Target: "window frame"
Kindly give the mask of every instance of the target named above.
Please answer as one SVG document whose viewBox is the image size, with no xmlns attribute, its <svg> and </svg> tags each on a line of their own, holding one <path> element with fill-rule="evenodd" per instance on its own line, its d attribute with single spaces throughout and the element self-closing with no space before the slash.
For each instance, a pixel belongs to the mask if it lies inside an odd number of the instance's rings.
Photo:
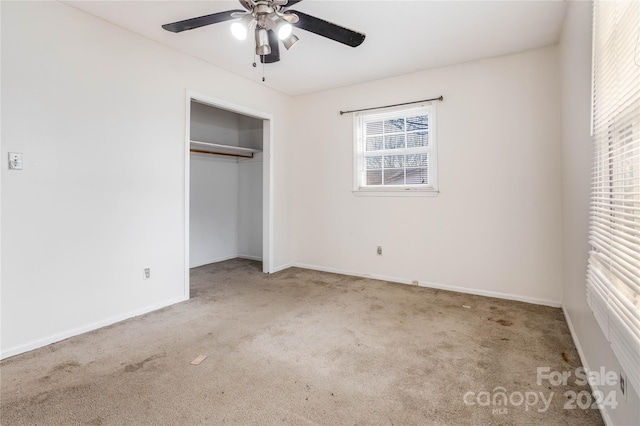
<svg viewBox="0 0 640 426">
<path fill-rule="evenodd" d="M 357 196 L 437 196 L 438 192 L 437 153 L 437 113 L 435 101 L 411 106 L 388 108 L 383 111 L 366 111 L 355 113 L 353 119 L 353 176 L 352 193 Z M 428 165 L 429 185 L 382 185 L 370 186 L 362 185 L 366 178 L 365 155 L 365 148 L 366 140 L 364 123 L 368 121 L 381 120 L 419 115 L 423 111 L 429 115 L 429 147 L 425 150 L 418 149 L 420 154 L 424 150 L 429 155 Z M 403 148 L 396 150 L 404 155 L 409 148 Z M 385 150 L 383 152 L 387 154 L 391 151 Z"/>
</svg>

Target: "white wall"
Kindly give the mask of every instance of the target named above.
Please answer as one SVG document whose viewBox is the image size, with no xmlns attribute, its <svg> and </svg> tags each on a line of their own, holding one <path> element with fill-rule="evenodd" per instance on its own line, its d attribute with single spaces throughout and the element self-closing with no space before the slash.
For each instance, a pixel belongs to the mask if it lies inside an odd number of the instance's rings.
<svg viewBox="0 0 640 426">
<path fill-rule="evenodd" d="M 191 140 L 205 142 L 234 146 L 239 146 L 239 115 L 235 113 L 196 102 L 191 100 L 190 117 L 190 134 Z"/>
<path fill-rule="evenodd" d="M 184 171 L 185 97 L 187 89 L 273 115 L 274 266 L 290 264 L 290 206 L 287 171 L 290 106 L 289 98 L 252 81 L 237 76 L 57 2 L 2 2 L 2 118 L 2 159 L 11 151 L 24 153 L 24 171 L 7 171 L 7 161 L 1 161 L 2 241 L 1 357 L 5 357 L 185 298 Z M 151 267 L 152 279 L 142 280 L 144 267 Z"/>
<path fill-rule="evenodd" d="M 240 115 L 238 119 L 239 139 L 240 146 L 255 149 L 263 150 L 263 121 L 255 118 Z"/>
<path fill-rule="evenodd" d="M 239 256 L 258 260 L 263 258 L 263 225 L 262 216 L 263 194 L 263 157 L 262 153 L 256 153 L 253 159 L 239 159 L 239 187 L 238 210 L 239 214 L 238 235 L 238 252 Z M 263 121 L 244 116 L 239 117 L 239 137 L 241 146 L 256 149 L 263 149 Z"/>
<path fill-rule="evenodd" d="M 393 279 L 467 288 L 472 292 L 490 294 L 501 293 L 512 297 L 560 306 L 561 296 L 561 219 L 559 96 L 557 48 L 553 46 L 517 54 L 483 60 L 297 97 L 294 103 L 295 142 L 292 151 L 295 174 L 294 204 L 295 263 L 325 269 L 388 277 Z M 438 161 L 440 194 L 436 197 L 355 197 L 352 193 L 352 116 L 338 114 L 339 110 L 363 108 L 435 97 L 444 95 L 444 102 L 438 103 Z M 376 245 L 383 245 L 383 256 L 376 256 Z"/>
<path fill-rule="evenodd" d="M 189 263 L 191 268 L 237 257 L 238 248 L 238 165 L 235 158 L 195 153 L 190 154 L 190 178 Z M 190 139 L 196 141 L 238 146 L 239 142 L 239 114 L 191 101 L 190 106 Z"/>
<path fill-rule="evenodd" d="M 592 163 L 592 141 L 590 135 L 591 77 L 591 2 L 569 2 L 560 44 L 562 96 L 562 164 L 564 268 L 563 273 L 563 306 L 584 364 L 590 369 L 598 371 L 603 367 L 607 371 L 619 372 L 620 368 L 586 301 L 585 279 L 589 246 L 587 241 L 590 188 L 590 175 Z M 618 408 L 605 410 L 611 424 L 628 425 L 637 424 L 640 419 L 640 401 L 637 391 L 630 387 L 628 402 L 620 393 L 618 386 L 599 386 L 600 390 L 607 394 L 614 389 L 617 393 Z"/>
<path fill-rule="evenodd" d="M 238 256 L 258 260 L 262 259 L 263 255 L 263 228 L 262 213 L 263 193 L 262 189 L 263 183 L 263 173 L 262 154 L 256 154 L 253 159 L 241 159 L 237 162 L 239 167 L 238 214 Z"/>
<path fill-rule="evenodd" d="M 190 233 L 190 267 L 200 266 L 237 257 L 238 253 L 239 191 L 239 165 L 235 158 L 223 157 L 204 154 L 192 153 L 190 167 L 190 219 L 189 223 Z M 261 209 L 258 208 L 259 219 L 262 219 Z"/>
</svg>

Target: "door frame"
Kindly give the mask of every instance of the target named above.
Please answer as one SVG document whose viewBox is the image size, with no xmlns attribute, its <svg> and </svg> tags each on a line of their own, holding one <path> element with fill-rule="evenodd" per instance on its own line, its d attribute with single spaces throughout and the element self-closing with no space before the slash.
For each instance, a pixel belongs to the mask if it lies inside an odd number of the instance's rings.
<svg viewBox="0 0 640 426">
<path fill-rule="evenodd" d="M 185 103 L 185 132 L 184 155 L 184 186 L 185 190 L 184 203 L 184 239 L 185 285 L 184 292 L 186 300 L 190 298 L 190 252 L 189 248 L 190 240 L 190 127 L 191 100 L 214 107 L 258 119 L 263 120 L 263 238 L 263 273 L 270 273 L 274 271 L 273 262 L 274 257 L 273 244 L 273 188 L 272 184 L 273 168 L 273 161 L 272 148 L 274 121 L 273 115 L 268 113 L 213 97 L 191 90 L 186 90 Z"/>
</svg>

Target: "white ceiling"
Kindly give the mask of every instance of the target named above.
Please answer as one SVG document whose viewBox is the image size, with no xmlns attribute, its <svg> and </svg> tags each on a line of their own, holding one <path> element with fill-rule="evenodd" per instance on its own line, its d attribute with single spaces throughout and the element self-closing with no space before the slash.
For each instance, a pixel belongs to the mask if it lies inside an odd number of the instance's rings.
<svg viewBox="0 0 640 426">
<path fill-rule="evenodd" d="M 291 8 L 365 33 L 367 37 L 361 46 L 352 48 L 300 29 L 294 30 L 301 41 L 289 51 L 281 47 L 281 62 L 265 65 L 266 85 L 289 95 L 297 95 L 438 67 L 550 45 L 558 41 L 567 4 L 563 1 L 346 1 L 305 0 Z M 69 5 L 252 80 L 260 81 L 262 76 L 261 64 L 253 69 L 253 38 L 238 42 L 230 33 L 230 21 L 176 34 L 161 29 L 162 24 L 232 9 L 242 9 L 240 2 L 233 1 L 66 1 Z"/>
</svg>

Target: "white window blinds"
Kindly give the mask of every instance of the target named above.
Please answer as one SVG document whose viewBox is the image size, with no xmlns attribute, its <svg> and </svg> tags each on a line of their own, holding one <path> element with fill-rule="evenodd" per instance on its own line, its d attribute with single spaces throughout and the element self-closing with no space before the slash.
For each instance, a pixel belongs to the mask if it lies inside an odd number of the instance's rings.
<svg viewBox="0 0 640 426">
<path fill-rule="evenodd" d="M 594 1 L 593 70 L 593 122 L 594 162 L 593 166 L 589 241 L 591 246 L 587 276 L 587 299 L 596 319 L 610 343 L 613 351 L 636 391 L 640 391 L 640 45 L 640 1 Z"/>
<path fill-rule="evenodd" d="M 427 104 L 420 107 L 405 108 L 383 113 L 357 113 L 354 123 L 355 137 L 355 174 L 354 190 L 383 188 L 387 190 L 394 188 L 399 189 L 413 189 L 435 190 L 435 143 L 435 105 Z"/>
</svg>

